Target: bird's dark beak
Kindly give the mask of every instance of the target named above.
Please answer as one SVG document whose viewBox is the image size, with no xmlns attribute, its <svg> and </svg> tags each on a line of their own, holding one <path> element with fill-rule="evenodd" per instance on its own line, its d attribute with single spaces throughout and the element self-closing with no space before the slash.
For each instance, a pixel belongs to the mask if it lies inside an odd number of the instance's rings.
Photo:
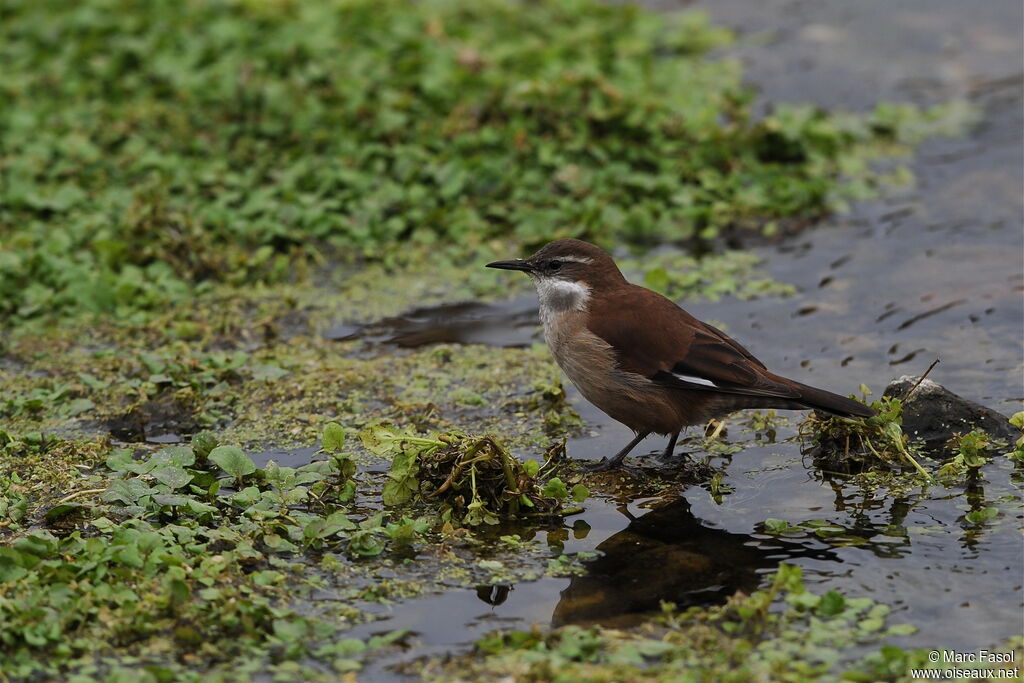
<svg viewBox="0 0 1024 683">
<path fill-rule="evenodd" d="M 510 270 L 517 270 L 525 272 L 531 272 L 534 266 L 525 260 L 517 259 L 515 260 L 498 261 L 486 264 L 486 267 L 491 268 Z"/>
</svg>

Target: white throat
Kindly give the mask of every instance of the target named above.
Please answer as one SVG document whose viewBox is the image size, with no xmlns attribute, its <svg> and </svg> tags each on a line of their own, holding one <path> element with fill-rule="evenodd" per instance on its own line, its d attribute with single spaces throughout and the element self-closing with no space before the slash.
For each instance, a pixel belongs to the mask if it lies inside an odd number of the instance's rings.
<svg viewBox="0 0 1024 683">
<path fill-rule="evenodd" d="M 572 310 L 582 311 L 586 310 L 590 295 L 590 288 L 581 282 L 575 282 L 549 277 L 538 277 L 535 281 L 538 293 L 542 322 L 547 326 L 550 318 L 558 314 Z"/>
</svg>

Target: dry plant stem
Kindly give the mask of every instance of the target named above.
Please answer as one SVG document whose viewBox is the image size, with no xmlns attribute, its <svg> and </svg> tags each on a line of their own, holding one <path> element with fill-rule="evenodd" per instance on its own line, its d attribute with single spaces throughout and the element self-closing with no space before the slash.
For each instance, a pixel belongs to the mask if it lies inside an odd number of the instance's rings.
<svg viewBox="0 0 1024 683">
<path fill-rule="evenodd" d="M 56 502 L 57 505 L 64 504 L 82 496 L 91 494 L 102 493 L 106 491 L 106 488 L 102 488 L 98 489 L 90 489 L 80 490 L 70 494 Z"/>
<path fill-rule="evenodd" d="M 441 486 L 434 492 L 426 496 L 429 498 L 433 497 L 447 490 L 458 476 L 464 467 L 489 458 L 486 454 L 467 460 L 465 458 L 476 453 L 479 449 L 479 444 L 477 444 L 463 455 L 453 468 L 449 476 Z"/>
<path fill-rule="evenodd" d="M 914 385 L 904 396 L 902 400 L 905 402 L 928 376 L 933 368 L 941 361 L 937 357 L 929 366 L 926 370 L 918 379 Z"/>
<path fill-rule="evenodd" d="M 711 422 L 715 424 L 715 427 L 711 435 L 706 438 L 710 441 L 716 441 L 725 427 L 726 422 L 723 418 L 723 420 L 712 420 Z"/>
</svg>

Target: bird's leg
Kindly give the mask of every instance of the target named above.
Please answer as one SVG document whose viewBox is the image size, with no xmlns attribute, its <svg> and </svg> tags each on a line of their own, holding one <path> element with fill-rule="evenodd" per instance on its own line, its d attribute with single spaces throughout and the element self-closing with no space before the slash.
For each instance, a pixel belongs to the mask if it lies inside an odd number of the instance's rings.
<svg viewBox="0 0 1024 683">
<path fill-rule="evenodd" d="M 638 518 L 632 514 L 629 509 L 627 503 L 623 503 L 616 507 L 617 511 L 625 516 L 630 522 L 634 521 Z"/>
<path fill-rule="evenodd" d="M 634 439 L 615 455 L 610 459 L 606 458 L 595 464 L 586 468 L 592 471 L 603 471 L 619 467 L 626 456 L 635 446 L 649 434 L 649 432 L 640 432 Z"/>
<path fill-rule="evenodd" d="M 671 457 L 673 453 L 678 437 L 682 429 L 680 429 L 672 435 L 664 453 L 664 458 L 667 459 Z"/>
</svg>

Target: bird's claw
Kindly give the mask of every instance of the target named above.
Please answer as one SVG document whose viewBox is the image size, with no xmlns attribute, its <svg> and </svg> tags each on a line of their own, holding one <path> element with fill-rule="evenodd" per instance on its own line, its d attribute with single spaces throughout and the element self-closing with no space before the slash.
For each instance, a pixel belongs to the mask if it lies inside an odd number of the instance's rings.
<svg viewBox="0 0 1024 683">
<path fill-rule="evenodd" d="M 621 462 L 616 462 L 606 457 L 596 462 L 589 462 L 582 465 L 583 469 L 589 472 L 603 472 L 617 469 L 621 464 Z"/>
</svg>

